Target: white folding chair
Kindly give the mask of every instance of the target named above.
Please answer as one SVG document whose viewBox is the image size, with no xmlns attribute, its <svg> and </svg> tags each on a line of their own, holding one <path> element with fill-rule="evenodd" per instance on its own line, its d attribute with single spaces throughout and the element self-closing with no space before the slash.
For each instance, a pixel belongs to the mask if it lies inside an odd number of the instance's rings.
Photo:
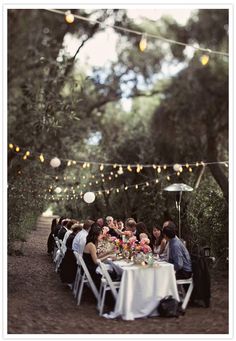
<svg viewBox="0 0 236 341">
<path fill-rule="evenodd" d="M 58 249 L 56 253 L 56 257 L 54 258 L 55 266 L 55 272 L 58 272 L 59 267 L 64 256 L 64 253 L 62 249 L 61 242 L 56 236 L 55 241 L 56 245 Z"/>
<path fill-rule="evenodd" d="M 193 290 L 194 285 L 193 283 L 193 279 L 192 277 L 188 279 L 178 279 L 176 280 L 177 286 L 180 286 L 181 291 L 183 295 L 182 309 L 185 310 L 187 306 Z M 188 284 L 189 286 L 187 291 L 186 293 L 183 287 L 184 284 Z"/>
<path fill-rule="evenodd" d="M 73 284 L 73 293 L 74 297 L 77 297 L 79 285 L 79 283 L 81 279 L 81 267 L 78 255 L 79 255 L 78 252 L 74 251 L 74 253 L 77 263 L 77 269 L 76 276 L 75 280 Z"/>
<path fill-rule="evenodd" d="M 79 305 L 81 301 L 82 291 L 83 293 L 84 284 L 87 283 L 90 287 L 93 293 L 97 300 L 99 299 L 99 294 L 97 289 L 94 283 L 86 265 L 81 255 L 77 253 L 77 259 L 82 268 L 84 272 L 81 278 L 77 298 L 77 305 Z"/>
<path fill-rule="evenodd" d="M 112 281 L 112 280 L 108 271 L 107 270 L 106 265 L 99 260 L 98 263 L 102 273 L 103 278 L 102 276 L 101 284 L 99 292 L 99 298 L 98 303 L 99 315 L 101 316 L 103 312 L 104 305 L 106 293 L 107 291 L 111 291 L 113 296 L 116 302 L 116 300 L 118 295 L 117 290 L 120 286 L 120 281 Z"/>
</svg>

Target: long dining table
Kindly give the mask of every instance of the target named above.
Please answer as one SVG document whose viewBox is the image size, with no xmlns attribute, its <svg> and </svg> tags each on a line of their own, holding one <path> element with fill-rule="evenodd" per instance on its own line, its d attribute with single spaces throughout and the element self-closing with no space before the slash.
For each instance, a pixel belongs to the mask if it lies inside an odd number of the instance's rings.
<svg viewBox="0 0 236 341">
<path fill-rule="evenodd" d="M 117 299 L 116 301 L 114 310 L 108 314 L 102 315 L 107 318 L 113 318 L 120 317 L 124 320 L 132 320 L 139 318 L 150 316 L 158 316 L 157 307 L 161 299 L 168 295 L 172 295 L 172 297 L 179 301 L 179 298 L 173 265 L 169 263 L 155 261 L 152 266 L 144 265 L 137 265 L 132 262 L 126 262 L 128 261 L 123 259 L 121 260 L 113 261 L 111 265 L 115 268 L 116 272 L 121 274 L 121 281 Z"/>
</svg>

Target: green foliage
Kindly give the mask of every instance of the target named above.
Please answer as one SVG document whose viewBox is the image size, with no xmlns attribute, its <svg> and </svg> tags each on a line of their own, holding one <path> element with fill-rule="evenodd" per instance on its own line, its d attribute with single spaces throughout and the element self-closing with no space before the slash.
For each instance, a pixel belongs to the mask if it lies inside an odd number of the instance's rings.
<svg viewBox="0 0 236 341">
<path fill-rule="evenodd" d="M 162 170 L 161 175 L 154 169 L 143 169 L 141 173 L 124 171 L 124 175 L 108 180 L 108 173 L 118 171 L 110 167 L 104 170 L 106 181 L 102 182 L 99 166 L 94 165 L 84 169 L 79 165 L 68 167 L 66 159 L 117 163 L 150 164 L 185 162 L 200 160 L 213 161 L 228 158 L 228 68 L 226 58 L 210 56 L 210 63 L 203 67 L 199 61 L 201 54 L 197 53 L 191 58 L 185 54 L 182 46 L 163 44 L 162 40 L 150 39 L 146 50 L 142 54 L 138 48 L 140 36 L 119 32 L 120 37 L 117 49 L 118 61 L 107 64 L 104 68 L 93 68 L 88 76 L 85 69 L 78 63 L 80 51 L 89 39 L 96 37 L 97 32 L 104 30 L 102 26 L 81 21 L 79 26 L 66 24 L 63 17 L 41 10 L 9 10 L 8 50 L 9 54 L 8 87 L 8 129 L 9 143 L 16 143 L 25 150 L 29 149 L 32 155 L 23 162 L 21 153 L 9 152 L 8 182 L 9 186 L 9 243 L 16 239 L 24 240 L 28 231 L 35 225 L 36 217 L 50 205 L 56 214 L 73 217 L 79 219 L 104 217 L 109 214 L 122 219 L 132 216 L 145 222 L 150 229 L 155 224 L 161 225 L 165 219 L 172 219 L 177 222 L 178 216 L 175 206 L 175 196 L 162 190 L 170 183 L 166 178 L 167 173 L 171 175 L 171 182 L 184 182 L 194 187 L 198 174 L 194 170 L 191 174 L 185 170 L 181 176 L 174 175 L 172 169 Z M 227 197 L 227 171 L 225 167 L 213 167 L 205 175 L 197 191 L 184 194 L 182 216 L 184 237 L 191 243 L 210 244 L 214 254 L 218 256 L 227 248 Z M 97 17 L 131 29 L 142 30 L 191 44 L 195 42 L 214 49 L 226 50 L 228 45 L 227 26 L 227 10 L 202 10 L 195 13 L 186 26 L 179 26 L 172 18 L 164 18 L 154 22 L 145 19 L 139 26 L 130 20 L 125 10 L 95 10 Z M 78 54 L 73 57 L 65 54 L 63 44 L 66 33 L 78 38 Z M 112 192 L 97 195 L 95 202 L 91 205 L 85 204 L 79 193 L 91 190 L 106 190 L 113 188 Z M 58 169 L 52 169 L 48 163 L 53 156 L 59 156 L 62 162 Z M 58 201 L 54 191 L 56 186 L 60 186 L 65 200 Z M 175 75 L 164 75 L 162 69 L 177 66 Z M 41 152 L 45 154 L 45 162 L 40 164 L 38 157 Z M 131 109 L 124 109 L 124 101 L 130 101 Z M 84 10 L 81 14 L 89 16 L 92 12 Z M 124 186 L 133 186 L 126 191 Z M 73 189 L 79 198 L 74 198 Z"/>
</svg>

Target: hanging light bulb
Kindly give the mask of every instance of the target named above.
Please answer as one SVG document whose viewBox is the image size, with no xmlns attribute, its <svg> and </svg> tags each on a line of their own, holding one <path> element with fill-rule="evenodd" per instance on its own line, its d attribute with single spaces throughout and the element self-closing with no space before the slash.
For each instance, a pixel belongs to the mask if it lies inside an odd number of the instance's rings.
<svg viewBox="0 0 236 341">
<path fill-rule="evenodd" d="M 86 168 L 86 162 L 82 164 L 84 165 L 81 167 Z"/>
<path fill-rule="evenodd" d="M 145 48 L 146 50 L 147 44 L 147 39 L 146 34 L 143 34 L 141 37 L 141 39 L 139 43 L 139 48 L 141 52 L 144 52 Z"/>
<path fill-rule="evenodd" d="M 26 151 L 25 155 L 28 156 L 30 156 L 30 152 L 28 151 Z"/>
<path fill-rule="evenodd" d="M 186 168 L 189 168 L 189 164 L 187 162 L 185 165 Z"/>
<path fill-rule="evenodd" d="M 117 164 L 115 164 L 114 163 L 113 168 L 117 168 Z"/>
<path fill-rule="evenodd" d="M 27 156 L 25 154 L 22 158 L 24 159 L 22 160 L 26 160 L 27 158 Z"/>
<path fill-rule="evenodd" d="M 11 149 L 15 148 L 14 147 L 14 146 L 11 142 L 9 145 L 10 150 Z"/>
<path fill-rule="evenodd" d="M 177 164 L 174 164 L 173 168 L 175 172 L 179 172 L 181 167 L 183 167 L 181 165 L 176 163 Z"/>
<path fill-rule="evenodd" d="M 120 176 L 121 175 L 123 174 L 123 170 L 122 166 L 120 166 L 117 172 Z M 117 175 L 117 174 L 116 173 L 116 175 Z"/>
<path fill-rule="evenodd" d="M 76 162 L 74 159 L 72 162 L 75 166 Z"/>
<path fill-rule="evenodd" d="M 103 171 L 104 167 L 104 165 L 102 163 L 100 166 L 100 171 Z"/>
<path fill-rule="evenodd" d="M 167 167 L 167 165 L 164 165 L 163 168 L 165 171 Z"/>
<path fill-rule="evenodd" d="M 119 193 L 119 189 L 117 187 L 116 192 Z"/>
<path fill-rule="evenodd" d="M 138 189 L 138 185 L 136 183 L 135 188 Z"/>
<path fill-rule="evenodd" d="M 16 152 L 20 152 L 20 148 L 17 146 L 15 149 Z"/>
<path fill-rule="evenodd" d="M 180 172 L 177 172 L 177 176 L 180 176 Z"/>
<path fill-rule="evenodd" d="M 104 178 L 104 174 L 102 172 L 101 177 Z"/>
<path fill-rule="evenodd" d="M 70 10 L 69 10 L 65 12 L 65 21 L 70 24 L 74 22 L 74 16 L 71 12 Z"/>
<path fill-rule="evenodd" d="M 169 181 L 170 180 L 170 176 L 168 176 L 165 178 Z"/>
<path fill-rule="evenodd" d="M 86 167 L 87 166 L 88 169 L 90 167 L 90 163 L 87 163 Z"/>
<path fill-rule="evenodd" d="M 154 163 L 153 165 L 153 169 L 156 169 L 157 167 Z"/>
<path fill-rule="evenodd" d="M 124 189 L 127 190 L 128 189 L 128 185 L 127 187 L 126 185 Z"/>
<path fill-rule="evenodd" d="M 146 182 L 146 186 L 149 186 L 149 182 Z"/>
<path fill-rule="evenodd" d="M 130 165 L 128 165 L 127 168 L 128 171 L 132 172 L 132 169 Z"/>
<path fill-rule="evenodd" d="M 71 161 L 70 159 L 67 163 L 67 166 L 71 166 Z"/>
<path fill-rule="evenodd" d="M 159 173 L 161 173 L 161 167 L 159 165 L 157 171 Z"/>
<path fill-rule="evenodd" d="M 210 58 L 209 55 L 205 55 L 205 54 L 201 56 L 200 59 L 201 64 L 204 66 L 208 64 Z"/>
<path fill-rule="evenodd" d="M 138 173 L 140 173 L 141 169 L 141 167 L 138 163 L 136 171 Z"/>
<path fill-rule="evenodd" d="M 197 168 L 199 165 L 199 163 L 197 161 L 196 164 Z"/>
<path fill-rule="evenodd" d="M 190 166 L 189 168 L 189 172 L 192 172 L 192 168 Z"/>
<path fill-rule="evenodd" d="M 40 154 L 39 158 L 42 163 L 44 162 L 44 158 L 43 154 Z"/>
</svg>

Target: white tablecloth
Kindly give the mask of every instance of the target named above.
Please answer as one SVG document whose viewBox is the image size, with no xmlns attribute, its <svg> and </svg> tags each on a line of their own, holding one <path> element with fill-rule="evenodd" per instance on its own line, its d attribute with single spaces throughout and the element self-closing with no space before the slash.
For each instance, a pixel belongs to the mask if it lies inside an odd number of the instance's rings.
<svg viewBox="0 0 236 341">
<path fill-rule="evenodd" d="M 104 317 L 113 318 L 120 316 L 125 320 L 135 320 L 133 319 L 149 316 L 153 316 L 157 315 L 157 308 L 159 301 L 167 295 L 171 295 L 179 301 L 179 297 L 176 282 L 174 269 L 173 265 L 165 262 L 157 263 L 157 266 L 149 267 L 148 266 L 144 267 L 128 263 L 123 260 L 121 261 L 115 261 L 114 263 L 118 268 L 122 269 L 122 274 L 121 283 L 114 311 L 108 314 L 104 314 Z"/>
</svg>

